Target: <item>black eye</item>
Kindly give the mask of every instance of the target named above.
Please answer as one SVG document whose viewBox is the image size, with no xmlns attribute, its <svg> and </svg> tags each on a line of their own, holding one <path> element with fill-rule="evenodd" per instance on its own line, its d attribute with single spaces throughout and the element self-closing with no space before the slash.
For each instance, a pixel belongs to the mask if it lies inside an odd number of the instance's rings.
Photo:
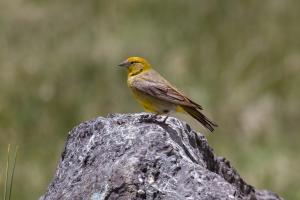
<svg viewBox="0 0 300 200">
<path fill-rule="evenodd" d="M 133 64 L 136 62 L 132 61 L 129 63 Z"/>
</svg>

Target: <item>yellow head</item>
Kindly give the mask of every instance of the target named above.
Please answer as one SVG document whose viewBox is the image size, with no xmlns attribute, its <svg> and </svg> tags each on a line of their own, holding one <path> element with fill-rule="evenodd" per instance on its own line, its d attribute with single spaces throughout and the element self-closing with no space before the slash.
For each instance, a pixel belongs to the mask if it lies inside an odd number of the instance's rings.
<svg viewBox="0 0 300 200">
<path fill-rule="evenodd" d="M 118 66 L 125 67 L 128 69 L 128 76 L 134 76 L 140 73 L 150 69 L 151 67 L 151 66 L 148 61 L 143 58 L 139 57 L 129 57 L 123 62 L 118 65 Z"/>
</svg>

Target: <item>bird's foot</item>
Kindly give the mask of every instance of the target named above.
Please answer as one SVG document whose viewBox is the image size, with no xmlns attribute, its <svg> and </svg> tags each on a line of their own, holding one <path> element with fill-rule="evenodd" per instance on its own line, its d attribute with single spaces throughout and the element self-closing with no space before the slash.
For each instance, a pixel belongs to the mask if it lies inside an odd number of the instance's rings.
<svg viewBox="0 0 300 200">
<path fill-rule="evenodd" d="M 162 122 L 165 124 L 166 124 L 166 122 L 169 116 L 167 115 L 166 115 Z"/>
<path fill-rule="evenodd" d="M 142 116 L 140 120 L 138 121 L 143 122 L 152 123 L 157 122 L 157 118 L 158 114 L 154 114 L 156 115 L 150 115 Z"/>
<path fill-rule="evenodd" d="M 153 115 L 143 116 L 140 120 L 140 122 L 155 123 L 161 123 L 166 124 L 166 122 L 169 116 L 168 115 L 164 117 L 165 118 L 161 121 L 162 120 L 158 120 L 158 118 L 159 114 L 157 114 Z"/>
</svg>

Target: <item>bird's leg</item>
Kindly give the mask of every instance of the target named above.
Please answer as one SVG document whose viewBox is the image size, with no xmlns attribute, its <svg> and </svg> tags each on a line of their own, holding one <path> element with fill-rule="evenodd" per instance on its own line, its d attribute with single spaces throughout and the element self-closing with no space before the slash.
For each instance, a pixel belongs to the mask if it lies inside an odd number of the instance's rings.
<svg viewBox="0 0 300 200">
<path fill-rule="evenodd" d="M 148 116 L 150 117 L 144 118 L 141 120 L 144 122 L 156 122 L 157 121 L 157 117 L 159 114 L 160 113 L 156 113 L 153 115 Z"/>
<path fill-rule="evenodd" d="M 168 120 L 169 115 L 166 115 L 166 116 L 163 121 L 163 123 L 166 123 L 167 118 Z"/>
<path fill-rule="evenodd" d="M 158 123 L 162 123 L 166 124 L 166 122 L 169 116 L 168 114 L 164 117 L 162 121 L 158 121 L 157 118 L 160 114 L 161 113 L 155 113 L 155 114 L 148 117 L 149 118 L 145 118 L 141 121 L 145 122 L 149 122 L 156 123 L 154 122 Z"/>
<path fill-rule="evenodd" d="M 156 120 L 158 115 L 160 114 L 158 113 L 156 113 L 150 117 L 154 120 Z"/>
<path fill-rule="evenodd" d="M 159 117 L 159 113 L 155 113 L 155 114 L 149 117 L 149 122 L 156 122 L 157 120 L 158 115 Z"/>
</svg>

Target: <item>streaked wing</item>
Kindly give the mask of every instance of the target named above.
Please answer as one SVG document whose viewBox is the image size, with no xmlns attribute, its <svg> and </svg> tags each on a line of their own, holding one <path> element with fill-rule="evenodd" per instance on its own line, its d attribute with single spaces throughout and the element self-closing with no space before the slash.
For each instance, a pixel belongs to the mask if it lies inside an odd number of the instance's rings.
<svg viewBox="0 0 300 200">
<path fill-rule="evenodd" d="M 139 77 L 139 79 L 136 79 L 133 83 L 133 87 L 140 92 L 141 92 L 164 101 L 170 102 L 178 105 L 182 105 L 195 108 L 202 109 L 200 105 L 192 101 L 188 98 L 183 95 L 178 91 L 168 84 L 168 82 L 160 78 L 163 78 L 159 76 L 159 80 L 156 80 L 148 79 L 148 77 Z"/>
</svg>

